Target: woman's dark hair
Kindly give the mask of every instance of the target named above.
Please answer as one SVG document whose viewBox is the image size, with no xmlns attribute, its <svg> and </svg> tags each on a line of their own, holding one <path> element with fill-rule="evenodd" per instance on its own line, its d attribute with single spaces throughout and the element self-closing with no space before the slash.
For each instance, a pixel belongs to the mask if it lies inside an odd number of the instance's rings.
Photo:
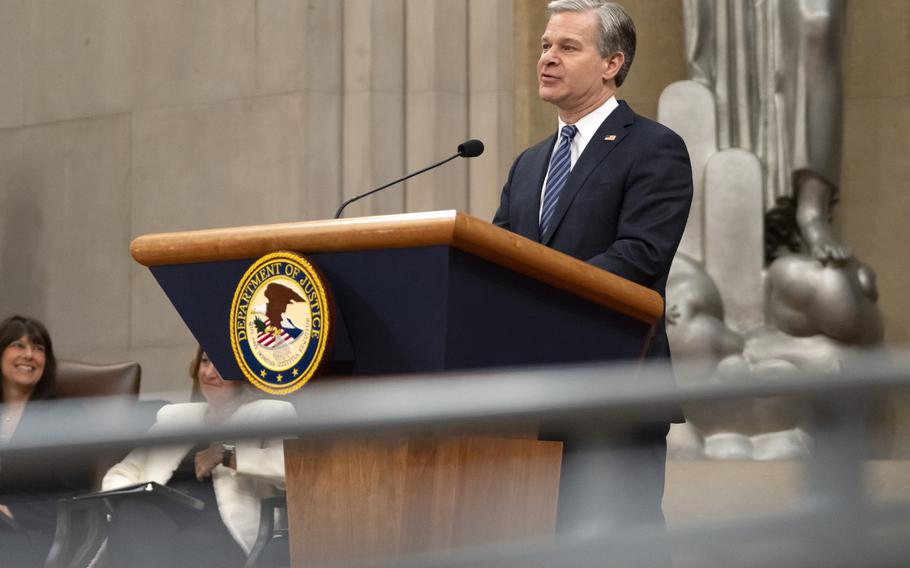
<svg viewBox="0 0 910 568">
<path fill-rule="evenodd" d="M 201 391 L 199 380 L 199 371 L 202 360 L 205 353 L 201 345 L 198 345 L 196 351 L 189 368 L 189 375 L 193 382 L 190 398 L 190 402 L 207 402 Z M 259 393 L 255 393 L 249 388 L 245 388 L 243 395 L 246 399 L 260 398 Z M 246 387 L 250 384 L 244 381 Z"/>
<path fill-rule="evenodd" d="M 189 375 L 193 382 L 191 391 L 190 402 L 205 402 L 205 399 L 202 394 L 199 383 L 199 370 L 204 352 L 200 344 L 199 345 L 191 362 L 189 370 Z"/>
<path fill-rule="evenodd" d="M 45 364 L 43 373 L 30 396 L 30 400 L 40 400 L 56 398 L 56 377 L 57 365 L 50 336 L 45 326 L 36 319 L 17 315 L 13 315 L 0 322 L 0 355 L 13 342 L 25 336 L 32 344 L 43 346 L 45 350 Z M 2 389 L 0 389 L 0 402 L 2 402 Z"/>
</svg>

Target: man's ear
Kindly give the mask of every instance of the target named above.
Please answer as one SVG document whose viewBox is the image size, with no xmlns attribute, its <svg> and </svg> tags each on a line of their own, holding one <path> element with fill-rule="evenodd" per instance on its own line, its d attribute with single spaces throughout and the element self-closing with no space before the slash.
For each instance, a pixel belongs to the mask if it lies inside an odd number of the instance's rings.
<svg viewBox="0 0 910 568">
<path fill-rule="evenodd" d="M 615 52 L 607 58 L 603 59 L 603 69 L 602 78 L 605 82 L 609 81 L 613 81 L 625 62 L 625 55 L 621 52 Z"/>
</svg>

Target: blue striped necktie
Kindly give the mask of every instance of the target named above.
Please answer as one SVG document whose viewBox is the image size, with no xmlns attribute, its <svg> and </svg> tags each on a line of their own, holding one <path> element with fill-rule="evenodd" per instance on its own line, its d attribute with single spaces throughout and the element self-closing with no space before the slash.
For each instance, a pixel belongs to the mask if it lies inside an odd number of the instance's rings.
<svg viewBox="0 0 910 568">
<path fill-rule="evenodd" d="M 560 138 L 557 149 L 551 158 L 544 197 L 540 220 L 540 235 L 543 236 L 546 232 L 555 210 L 558 199 L 571 170 L 571 142 L 577 132 L 577 127 L 573 125 L 566 125 L 561 129 Z"/>
</svg>

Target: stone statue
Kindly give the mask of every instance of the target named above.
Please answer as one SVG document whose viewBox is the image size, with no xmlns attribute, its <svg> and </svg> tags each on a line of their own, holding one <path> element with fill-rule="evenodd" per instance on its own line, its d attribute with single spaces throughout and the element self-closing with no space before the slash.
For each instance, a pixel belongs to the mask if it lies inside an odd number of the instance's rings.
<svg viewBox="0 0 910 568">
<path fill-rule="evenodd" d="M 750 374 L 768 380 L 783 380 L 801 371 L 838 372 L 842 361 L 856 348 L 874 346 L 882 340 L 882 325 L 873 273 L 869 267 L 854 260 L 841 265 L 825 264 L 808 256 L 788 255 L 778 258 L 767 271 L 766 322 L 742 335 L 725 326 L 723 308 L 716 286 L 700 264 L 682 253 L 676 257 L 668 283 L 667 330 L 675 361 L 689 362 L 677 367 L 677 380 L 681 383 L 730 383 Z M 784 400 L 770 400 L 686 408 L 687 419 L 698 432 L 674 432 L 677 443 L 671 448 L 676 455 L 725 459 L 773 459 L 805 455 L 809 447 L 808 437 L 799 429 L 800 410 Z"/>
<path fill-rule="evenodd" d="M 667 285 L 668 333 L 675 361 L 699 361 L 692 365 L 680 365 L 679 381 L 724 382 L 750 375 L 778 381 L 799 370 L 836 372 L 849 350 L 877 345 L 882 339 L 882 319 L 878 308 L 874 272 L 837 239 L 830 224 L 831 208 L 837 201 L 841 158 L 841 41 L 844 13 L 844 0 L 683 0 L 686 34 L 686 51 L 690 80 L 671 84 L 661 96 L 658 119 L 682 134 L 691 152 L 696 188 L 693 210 Z M 781 458 L 801 455 L 808 451 L 810 440 L 799 428 L 798 412 L 781 401 L 766 400 L 722 409 L 686 409 L 692 431 L 675 433 L 677 455 L 723 458 Z"/>
<path fill-rule="evenodd" d="M 835 199 L 840 177 L 841 147 L 841 41 L 844 5 L 842 0 L 683 0 L 686 28 L 687 54 L 690 76 L 713 91 L 716 102 L 718 149 L 741 148 L 753 152 L 764 166 L 764 210 L 772 215 L 772 230 L 766 235 L 769 261 L 781 246 L 795 253 L 800 247 L 823 261 L 845 261 L 850 255 L 849 249 L 836 240 L 829 225 L 829 206 Z"/>
</svg>

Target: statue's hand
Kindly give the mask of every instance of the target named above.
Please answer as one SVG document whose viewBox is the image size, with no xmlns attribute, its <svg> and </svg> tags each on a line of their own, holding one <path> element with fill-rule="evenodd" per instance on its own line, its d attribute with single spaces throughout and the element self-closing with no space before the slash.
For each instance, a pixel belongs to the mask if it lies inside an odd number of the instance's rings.
<svg viewBox="0 0 910 568">
<path fill-rule="evenodd" d="M 803 239 L 809 254 L 824 265 L 831 264 L 842 265 L 853 258 L 852 250 L 836 239 L 830 224 L 830 208 L 833 186 L 827 183 L 819 176 L 810 173 L 806 173 L 800 177 L 797 202 L 796 219 L 799 232 Z"/>
<path fill-rule="evenodd" d="M 822 238 L 811 244 L 811 253 L 812 257 L 826 265 L 831 264 L 841 265 L 853 258 L 853 252 L 851 248 L 842 244 L 832 237 Z"/>
</svg>

